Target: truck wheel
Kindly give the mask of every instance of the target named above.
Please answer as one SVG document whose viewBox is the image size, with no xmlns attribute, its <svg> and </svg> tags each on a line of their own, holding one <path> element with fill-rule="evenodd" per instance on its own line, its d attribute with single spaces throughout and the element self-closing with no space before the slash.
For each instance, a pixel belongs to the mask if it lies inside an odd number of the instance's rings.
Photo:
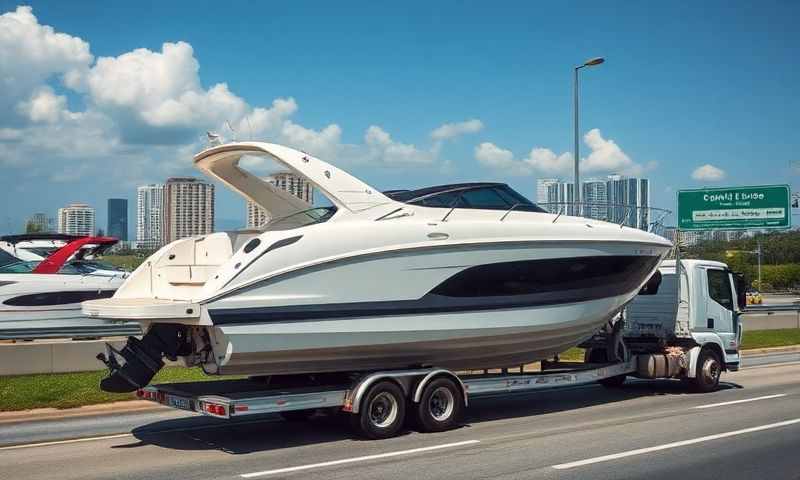
<svg viewBox="0 0 800 480">
<path fill-rule="evenodd" d="M 439 432 L 455 427 L 464 409 L 464 398 L 458 386 L 451 380 L 447 378 L 440 378 L 432 381 L 424 388 L 420 401 L 416 406 L 416 422 L 419 429 L 424 432 Z"/>
<path fill-rule="evenodd" d="M 316 413 L 316 409 L 309 409 L 305 410 L 297 410 L 280 412 L 280 416 L 286 421 L 291 422 L 303 422 L 307 421 Z"/>
<path fill-rule="evenodd" d="M 716 352 L 708 348 L 705 348 L 700 351 L 697 362 L 695 378 L 690 379 L 690 387 L 692 391 L 700 393 L 706 393 L 718 390 L 722 369 L 722 364 Z"/>
<path fill-rule="evenodd" d="M 585 355 L 585 362 L 592 363 L 608 363 L 606 350 L 603 348 L 589 349 Z M 598 381 L 599 384 L 607 388 L 619 388 L 626 382 L 626 374 L 617 376 L 606 378 Z"/>
<path fill-rule="evenodd" d="M 351 415 L 351 421 L 356 433 L 366 438 L 373 439 L 381 439 L 393 437 L 399 432 L 403 425 L 405 418 L 406 403 L 403 392 L 394 382 L 384 381 L 371 386 L 361 403 L 359 413 Z"/>
</svg>

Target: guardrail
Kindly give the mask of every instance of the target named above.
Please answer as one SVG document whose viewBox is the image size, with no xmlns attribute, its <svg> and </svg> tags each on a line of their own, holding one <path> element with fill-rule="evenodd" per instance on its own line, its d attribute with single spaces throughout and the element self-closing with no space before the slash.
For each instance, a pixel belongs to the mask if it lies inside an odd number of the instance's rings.
<svg viewBox="0 0 800 480">
<path fill-rule="evenodd" d="M 112 337 L 129 336 L 137 336 L 142 334 L 141 328 L 139 324 L 135 322 L 127 322 L 125 323 L 111 323 L 106 325 L 86 326 L 63 326 L 43 328 L 3 328 L 0 324 L 0 340 L 29 340 L 52 339 L 78 339 Z"/>
<path fill-rule="evenodd" d="M 786 304 L 766 305 L 762 304 L 760 305 L 748 305 L 743 311 L 743 313 L 762 313 L 783 312 L 787 312 L 800 311 L 800 304 Z"/>
</svg>

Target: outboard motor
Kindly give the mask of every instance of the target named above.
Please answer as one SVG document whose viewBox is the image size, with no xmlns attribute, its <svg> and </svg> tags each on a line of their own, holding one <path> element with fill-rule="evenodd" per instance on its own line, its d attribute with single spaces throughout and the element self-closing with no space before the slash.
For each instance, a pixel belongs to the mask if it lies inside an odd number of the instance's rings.
<svg viewBox="0 0 800 480">
<path fill-rule="evenodd" d="M 165 324 L 153 324 L 141 340 L 135 337 L 128 337 L 128 341 L 121 351 L 106 343 L 107 354 L 100 353 L 96 357 L 109 368 L 109 376 L 101 380 L 100 386 L 103 391 L 114 393 L 121 393 L 132 392 L 147 385 L 155 375 L 164 365 L 163 357 L 175 361 L 178 356 L 190 354 L 192 350 L 189 333 L 187 327 L 183 325 Z M 121 364 L 118 356 L 125 361 Z"/>
</svg>

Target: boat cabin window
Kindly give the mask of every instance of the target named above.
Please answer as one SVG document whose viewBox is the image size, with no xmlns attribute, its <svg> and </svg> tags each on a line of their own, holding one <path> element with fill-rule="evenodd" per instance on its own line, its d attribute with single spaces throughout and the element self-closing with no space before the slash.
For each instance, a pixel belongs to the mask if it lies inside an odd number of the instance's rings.
<svg viewBox="0 0 800 480">
<path fill-rule="evenodd" d="M 31 273 L 35 269 L 39 262 L 35 261 L 16 261 L 15 263 L 11 263 L 6 265 L 0 266 L 0 273 Z"/>
</svg>

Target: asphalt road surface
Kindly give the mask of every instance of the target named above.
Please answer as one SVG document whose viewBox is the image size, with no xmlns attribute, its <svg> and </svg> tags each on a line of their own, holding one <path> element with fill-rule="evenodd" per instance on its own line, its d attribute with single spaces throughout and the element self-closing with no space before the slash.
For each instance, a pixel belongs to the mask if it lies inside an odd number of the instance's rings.
<svg viewBox="0 0 800 480">
<path fill-rule="evenodd" d="M 0 424 L 0 463 L 4 478 L 39 479 L 170 479 L 246 479 L 251 478 L 354 479 L 541 478 L 590 479 L 648 478 L 800 479 L 800 362 L 800 358 L 785 356 L 772 359 L 788 363 L 772 364 L 762 357 L 740 372 L 726 375 L 722 391 L 704 395 L 684 393 L 678 381 L 631 382 L 621 389 L 610 390 L 594 385 L 533 394 L 485 398 L 471 402 L 463 428 L 436 434 L 409 433 L 384 441 L 366 441 L 353 438 L 338 417 L 320 417 L 304 423 L 289 423 L 272 416 L 230 423 L 173 412 L 84 418 L 19 424 Z"/>
</svg>

